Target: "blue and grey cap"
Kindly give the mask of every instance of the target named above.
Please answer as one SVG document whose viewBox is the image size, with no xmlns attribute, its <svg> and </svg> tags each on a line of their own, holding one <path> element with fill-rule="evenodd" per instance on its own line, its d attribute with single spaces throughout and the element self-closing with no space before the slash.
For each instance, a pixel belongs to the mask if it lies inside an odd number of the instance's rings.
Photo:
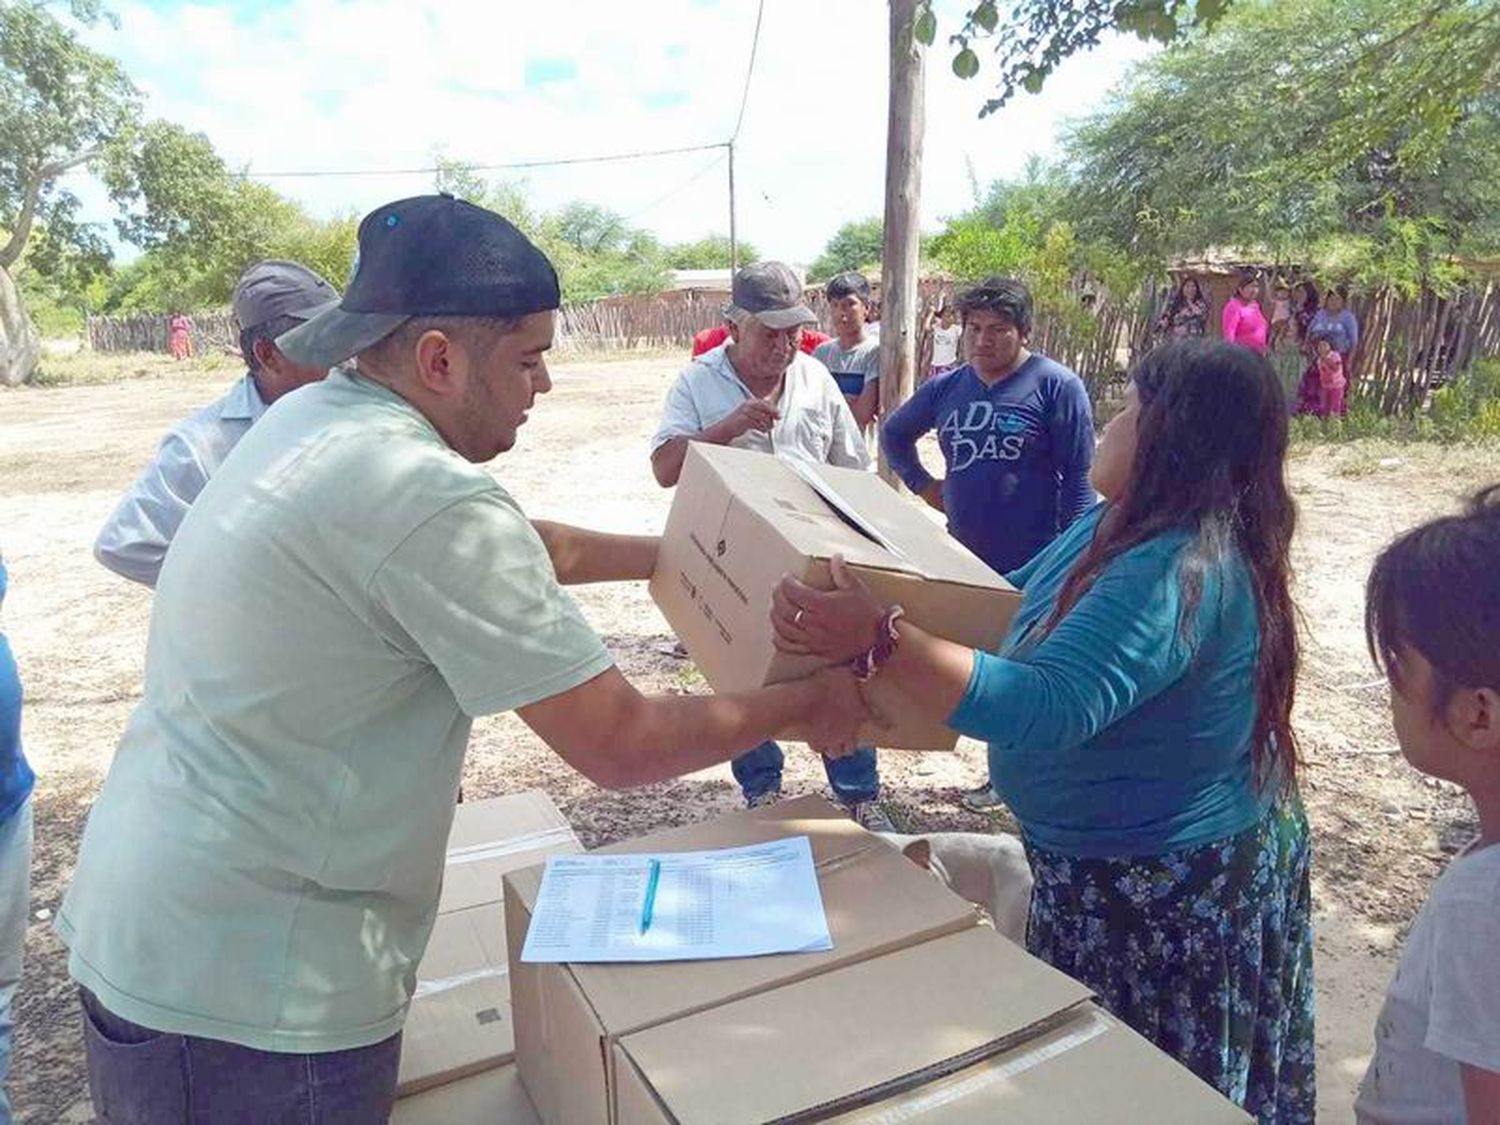
<svg viewBox="0 0 1500 1125">
<path fill-rule="evenodd" d="M 322 368 L 343 362 L 381 341 L 414 316 L 447 316 L 511 318 L 554 309 L 560 306 L 560 286 L 550 260 L 511 223 L 497 214 L 445 193 L 395 201 L 368 214 L 359 225 L 356 265 L 342 302 L 278 338 L 277 345 L 292 361 Z"/>
</svg>

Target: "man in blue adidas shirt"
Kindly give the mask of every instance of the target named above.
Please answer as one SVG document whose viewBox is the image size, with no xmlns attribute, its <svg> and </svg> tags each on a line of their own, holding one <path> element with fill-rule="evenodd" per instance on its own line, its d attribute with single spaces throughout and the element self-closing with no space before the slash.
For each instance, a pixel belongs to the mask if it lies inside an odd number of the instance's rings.
<svg viewBox="0 0 1500 1125">
<path fill-rule="evenodd" d="M 969 362 L 930 380 L 884 422 L 880 439 L 891 466 L 913 492 L 947 516 L 949 531 L 999 573 L 1007 574 L 1027 562 L 1097 501 L 1088 478 L 1095 443 L 1091 405 L 1081 379 L 1072 370 L 1027 348 L 1033 321 L 1032 299 L 1024 284 L 1014 279 L 992 277 L 960 296 L 957 304 Z M 944 479 L 934 479 L 922 465 L 915 449 L 918 438 L 935 428 L 946 467 Z M 987 784 L 965 794 L 965 805 L 978 811 L 1000 803 Z"/>
<path fill-rule="evenodd" d="M 1032 322 L 1032 300 L 1025 286 L 1017 280 L 995 277 L 962 295 L 957 303 L 968 348 L 968 362 L 926 384 L 885 422 L 880 436 L 891 465 L 913 492 L 947 515 L 949 531 L 1002 575 L 1022 566 L 1096 501 L 1088 477 L 1094 446 L 1092 408 L 1081 379 L 1068 368 L 1027 348 Z M 934 479 L 922 465 L 915 450 L 918 438 L 936 428 L 947 471 L 943 480 Z"/>
</svg>

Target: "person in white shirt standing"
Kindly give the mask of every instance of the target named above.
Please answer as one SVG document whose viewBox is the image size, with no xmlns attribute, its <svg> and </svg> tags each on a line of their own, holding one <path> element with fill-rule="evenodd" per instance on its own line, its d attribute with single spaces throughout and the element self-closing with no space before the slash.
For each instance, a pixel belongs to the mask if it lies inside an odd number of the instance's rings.
<svg viewBox="0 0 1500 1125">
<path fill-rule="evenodd" d="M 823 363 L 798 351 L 803 327 L 817 322 L 804 300 L 802 283 L 784 263 L 769 261 L 746 266 L 735 275 L 725 316 L 731 332 L 726 342 L 696 358 L 679 376 L 667 394 L 661 424 L 652 441 L 651 462 L 655 478 L 664 488 L 677 485 L 690 441 L 732 446 L 815 463 L 867 469 L 870 459 L 859 426 L 838 384 Z M 856 821 L 876 832 L 895 828 L 879 803 L 879 783 L 875 750 L 866 746 L 845 757 L 824 760 L 830 788 Z M 777 742 L 767 740 L 731 762 L 749 808 L 769 804 L 780 798 L 784 755 Z"/>
<path fill-rule="evenodd" d="M 928 325 L 932 334 L 932 350 L 928 378 L 934 378 L 958 367 L 962 329 L 955 321 L 955 314 L 951 305 L 944 304 L 928 314 Z"/>
<path fill-rule="evenodd" d="M 154 588 L 166 551 L 193 501 L 236 444 L 274 401 L 296 388 L 325 378 L 327 370 L 294 363 L 279 350 L 274 339 L 337 303 L 340 295 L 325 279 L 298 263 L 267 259 L 248 267 L 237 283 L 231 300 L 247 372 L 224 396 L 173 428 L 164 438 L 153 460 L 128 490 L 95 541 L 94 555 L 103 566 L 126 578 Z"/>
<path fill-rule="evenodd" d="M 1440 519 L 1411 531 L 1381 553 L 1368 581 L 1366 619 L 1369 646 L 1390 681 L 1393 723 L 1402 754 L 1418 771 L 1459 784 L 1470 794 L 1478 814 L 1479 837 L 1442 872 L 1412 926 L 1376 1025 L 1375 1050 L 1354 1108 L 1360 1125 L 1492 1125 L 1500 1121 L 1500 975 L 1494 963 L 1500 952 L 1500 644 L 1500 584 L 1494 562 L 1500 555 L 1500 484 L 1481 492 L 1463 514 Z"/>
</svg>

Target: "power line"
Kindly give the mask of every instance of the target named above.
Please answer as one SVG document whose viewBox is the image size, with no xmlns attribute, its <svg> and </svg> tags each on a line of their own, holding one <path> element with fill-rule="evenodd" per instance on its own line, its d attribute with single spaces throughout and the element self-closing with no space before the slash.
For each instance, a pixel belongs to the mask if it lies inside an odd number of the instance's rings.
<svg viewBox="0 0 1500 1125">
<path fill-rule="evenodd" d="M 746 110 L 751 82 L 754 71 L 759 38 L 764 10 L 764 0 L 760 0 L 757 11 L 757 16 L 752 40 L 752 44 L 742 96 L 741 102 L 736 123 L 729 142 L 731 146 L 738 138 Z"/>
<path fill-rule="evenodd" d="M 727 141 L 699 145 L 611 154 L 474 165 L 464 164 L 465 169 L 475 171 L 512 170 L 616 162 L 684 154 L 726 148 Z M 247 169 L 241 176 L 255 179 L 419 175 L 432 175 L 442 170 L 437 166 L 417 168 L 383 169 L 299 170 L 260 172 Z"/>
<path fill-rule="evenodd" d="M 726 158 L 726 152 L 720 152 L 685 180 L 681 182 L 662 195 L 635 211 L 627 217 L 626 222 L 633 222 L 641 216 L 654 209 L 695 183 L 721 164 Z M 716 147 L 727 148 L 721 145 Z"/>
</svg>

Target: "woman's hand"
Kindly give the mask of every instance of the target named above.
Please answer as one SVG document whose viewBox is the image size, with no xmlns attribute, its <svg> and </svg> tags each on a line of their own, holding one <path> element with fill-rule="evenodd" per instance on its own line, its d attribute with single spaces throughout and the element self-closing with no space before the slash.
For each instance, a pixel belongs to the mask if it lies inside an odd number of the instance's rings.
<svg viewBox="0 0 1500 1125">
<path fill-rule="evenodd" d="M 773 593 L 771 615 L 777 648 L 787 653 L 818 656 L 833 662 L 847 662 L 875 645 L 880 624 L 886 609 L 857 576 L 848 569 L 842 557 L 835 555 L 829 564 L 835 590 L 820 591 L 791 576 L 785 576 Z"/>
<path fill-rule="evenodd" d="M 828 758 L 839 758 L 853 753 L 860 746 L 859 731 L 862 726 L 872 721 L 879 722 L 879 716 L 872 710 L 851 671 L 841 666 L 822 669 L 814 677 L 824 700 L 807 724 L 807 741 L 811 748 Z"/>
</svg>

